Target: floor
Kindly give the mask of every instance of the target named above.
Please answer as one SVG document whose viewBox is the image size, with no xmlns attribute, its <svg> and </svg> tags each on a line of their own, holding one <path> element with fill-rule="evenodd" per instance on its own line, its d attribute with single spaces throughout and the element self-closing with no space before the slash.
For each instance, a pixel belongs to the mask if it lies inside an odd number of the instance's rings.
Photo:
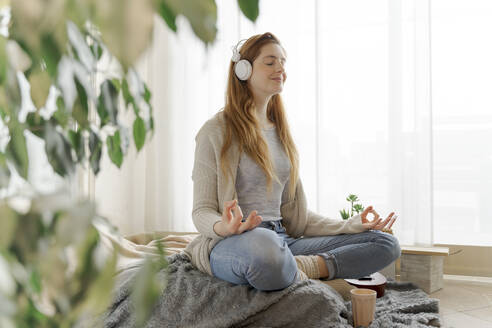
<svg viewBox="0 0 492 328">
<path fill-rule="evenodd" d="M 445 276 L 444 283 L 444 288 L 431 294 L 430 297 L 440 299 L 440 310 L 442 326 L 452 328 L 492 328 L 492 280 L 464 280 L 459 276 Z"/>
</svg>

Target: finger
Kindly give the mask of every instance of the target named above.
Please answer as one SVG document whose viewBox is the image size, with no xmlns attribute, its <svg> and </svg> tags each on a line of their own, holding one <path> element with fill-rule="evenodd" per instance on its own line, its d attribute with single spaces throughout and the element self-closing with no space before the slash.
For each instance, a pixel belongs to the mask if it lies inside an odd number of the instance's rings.
<svg viewBox="0 0 492 328">
<path fill-rule="evenodd" d="M 393 217 L 389 223 L 388 228 L 389 229 L 391 229 L 392 226 L 398 217 L 398 215 L 397 215 Z"/>
<path fill-rule="evenodd" d="M 233 218 L 231 221 L 232 226 L 234 230 L 234 232 L 238 230 L 238 229 L 241 224 L 242 214 L 239 206 L 237 205 L 235 205 L 232 209 L 232 210 L 234 214 Z"/>
<path fill-rule="evenodd" d="M 384 224 L 383 228 L 385 227 L 388 229 L 390 228 L 388 227 L 386 227 L 388 224 L 392 224 L 393 221 L 394 223 L 393 217 L 394 219 L 394 214 L 396 213 L 392 212 L 390 214 L 385 221 Z"/>
<path fill-rule="evenodd" d="M 362 224 L 366 230 L 374 230 L 376 225 L 377 225 L 379 221 L 375 221 L 377 222 L 367 222 Z"/>
<path fill-rule="evenodd" d="M 241 221 L 243 218 L 243 214 L 240 206 L 238 205 L 236 205 L 237 213 Z"/>
<path fill-rule="evenodd" d="M 392 212 L 392 214 L 391 212 L 389 216 L 388 214 L 388 217 L 383 221 L 382 225 L 384 222 L 384 226 L 386 226 L 390 221 L 394 214 L 394 212 Z"/>
<path fill-rule="evenodd" d="M 389 220 L 387 219 L 383 221 L 382 221 L 377 224 L 378 225 L 373 228 L 376 230 L 383 230 L 386 225 L 387 223 L 388 225 Z"/>
<path fill-rule="evenodd" d="M 246 222 L 242 223 L 240 227 L 239 228 L 239 232 L 241 233 L 247 230 L 250 230 L 254 228 L 259 224 L 258 222 L 257 215 L 257 211 L 255 210 L 256 211 L 252 211 L 246 220 Z"/>
<path fill-rule="evenodd" d="M 369 222 L 363 223 L 363 225 L 367 230 L 374 229 L 375 226 L 377 225 L 378 221 L 372 221 L 374 222 Z"/>
<path fill-rule="evenodd" d="M 252 221 L 250 230 L 255 228 L 261 224 L 262 222 L 262 217 L 258 215 L 257 215 L 250 221 Z"/>
<path fill-rule="evenodd" d="M 233 214 L 231 208 L 229 208 L 225 211 L 227 211 L 226 214 L 227 212 L 226 218 L 227 216 L 227 222 L 230 223 L 233 217 Z"/>
<path fill-rule="evenodd" d="M 248 223 L 252 221 L 255 217 L 257 215 L 257 211 L 255 210 L 253 211 L 251 211 L 247 218 L 244 218 L 240 221 L 243 222 L 248 222 Z"/>
<path fill-rule="evenodd" d="M 238 218 L 242 219 L 242 212 L 240 207 L 236 202 L 232 208 L 231 208 L 234 214 L 234 219 L 237 220 Z"/>
<path fill-rule="evenodd" d="M 224 204 L 224 208 L 229 209 L 230 209 L 236 204 L 237 200 L 232 200 L 230 201 L 226 201 Z"/>
<path fill-rule="evenodd" d="M 372 205 L 367 207 L 366 207 L 362 213 L 361 215 L 365 220 L 365 218 L 369 212 L 373 209 Z"/>
<path fill-rule="evenodd" d="M 372 213 L 373 213 L 374 216 L 374 220 L 376 220 L 380 218 L 380 215 L 374 210 L 369 211 Z"/>
<path fill-rule="evenodd" d="M 262 217 L 259 215 L 256 217 L 257 222 L 257 226 L 261 224 L 263 221 Z"/>
<path fill-rule="evenodd" d="M 227 218 L 229 222 L 231 221 L 232 217 L 232 209 L 235 205 L 237 201 L 238 200 L 233 200 L 231 201 L 226 201 L 224 204 L 224 210 L 227 214 Z"/>
<path fill-rule="evenodd" d="M 382 220 L 380 217 L 379 219 L 371 221 L 372 229 L 374 229 Z"/>
<path fill-rule="evenodd" d="M 227 215 L 227 221 L 230 223 L 233 217 L 232 209 L 235 205 L 236 200 L 232 200 L 234 201 L 226 202 L 224 205 L 224 210 L 226 211 Z"/>
</svg>

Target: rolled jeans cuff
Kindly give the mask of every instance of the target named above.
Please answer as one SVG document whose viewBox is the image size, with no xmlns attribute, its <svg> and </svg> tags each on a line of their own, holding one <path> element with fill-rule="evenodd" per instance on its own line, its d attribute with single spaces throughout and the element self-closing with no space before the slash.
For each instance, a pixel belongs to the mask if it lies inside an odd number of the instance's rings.
<svg viewBox="0 0 492 328">
<path fill-rule="evenodd" d="M 338 270 L 338 266 L 334 255 L 330 253 L 320 253 L 316 255 L 318 255 L 322 257 L 325 261 L 328 271 L 329 275 L 328 275 L 327 279 L 330 280 L 334 279 L 337 275 Z"/>
</svg>

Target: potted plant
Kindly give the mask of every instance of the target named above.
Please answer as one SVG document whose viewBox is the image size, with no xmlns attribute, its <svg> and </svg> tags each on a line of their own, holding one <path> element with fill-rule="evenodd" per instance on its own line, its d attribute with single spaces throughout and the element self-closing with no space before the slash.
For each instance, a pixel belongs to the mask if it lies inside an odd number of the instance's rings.
<svg viewBox="0 0 492 328">
<path fill-rule="evenodd" d="M 348 211 L 344 209 L 340 210 L 339 212 L 343 220 L 345 220 L 353 216 L 355 211 L 356 214 L 359 214 L 364 211 L 364 207 L 360 204 L 353 204 L 356 202 L 360 201 L 358 197 L 354 194 L 350 194 L 346 199 L 350 203 L 350 207 Z"/>
</svg>

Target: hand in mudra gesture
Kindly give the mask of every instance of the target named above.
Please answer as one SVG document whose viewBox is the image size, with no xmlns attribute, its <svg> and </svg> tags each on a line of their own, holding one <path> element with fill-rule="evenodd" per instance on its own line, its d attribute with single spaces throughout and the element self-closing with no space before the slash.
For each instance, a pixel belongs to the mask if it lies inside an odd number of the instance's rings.
<svg viewBox="0 0 492 328">
<path fill-rule="evenodd" d="M 218 225 L 215 230 L 219 234 L 225 237 L 237 234 L 243 233 L 244 231 L 251 230 L 258 226 L 262 221 L 262 217 L 258 215 L 256 210 L 252 211 L 247 218 L 243 220 L 243 214 L 236 200 L 228 201 L 224 202 L 224 207 L 222 215 L 222 219 L 219 223 L 215 224 Z"/>
<path fill-rule="evenodd" d="M 372 229 L 373 230 L 381 230 L 385 229 L 390 230 L 392 226 L 395 221 L 397 216 L 394 216 L 395 212 L 391 212 L 389 216 L 383 221 L 379 214 L 374 210 L 372 206 L 369 206 L 362 212 L 361 217 L 363 226 L 368 230 Z M 374 218 L 370 221 L 366 216 L 370 213 L 374 214 Z"/>
</svg>

